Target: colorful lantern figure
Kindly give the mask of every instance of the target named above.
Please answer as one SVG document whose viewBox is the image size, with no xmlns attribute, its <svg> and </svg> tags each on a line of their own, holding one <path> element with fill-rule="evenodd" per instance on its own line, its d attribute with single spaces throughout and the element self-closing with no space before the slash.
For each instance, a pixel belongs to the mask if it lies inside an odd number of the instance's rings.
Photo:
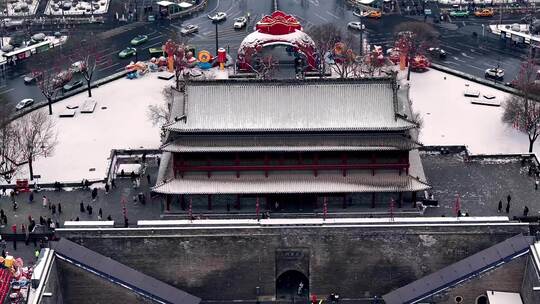
<svg viewBox="0 0 540 304">
<path fill-rule="evenodd" d="M 226 52 L 227 51 L 223 48 L 219 48 L 218 51 L 217 58 L 219 63 L 220 69 L 220 70 L 224 70 L 225 63 L 227 59 Z"/>
<path fill-rule="evenodd" d="M 209 52 L 205 50 L 201 50 L 198 55 L 199 65 L 200 68 L 203 69 L 208 69 L 212 67 L 211 63 L 212 57 L 212 56 Z"/>
<path fill-rule="evenodd" d="M 167 55 L 167 65 L 168 71 L 172 73 L 174 70 L 174 54 L 177 48 L 177 46 L 173 41 L 169 39 L 165 44 L 163 48 L 164 48 L 164 50 Z"/>
</svg>

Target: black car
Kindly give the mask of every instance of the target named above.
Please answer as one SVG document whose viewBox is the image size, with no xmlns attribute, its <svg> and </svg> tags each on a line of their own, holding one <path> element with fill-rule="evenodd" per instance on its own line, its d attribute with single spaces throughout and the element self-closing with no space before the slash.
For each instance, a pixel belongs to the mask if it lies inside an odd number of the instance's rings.
<svg viewBox="0 0 540 304">
<path fill-rule="evenodd" d="M 76 81 L 72 83 L 69 83 L 63 86 L 63 91 L 66 92 L 70 91 L 83 86 L 83 82 L 80 80 Z"/>
<path fill-rule="evenodd" d="M 447 55 L 446 51 L 440 48 L 436 47 L 432 47 L 428 49 L 429 54 L 434 58 L 445 59 Z"/>
</svg>

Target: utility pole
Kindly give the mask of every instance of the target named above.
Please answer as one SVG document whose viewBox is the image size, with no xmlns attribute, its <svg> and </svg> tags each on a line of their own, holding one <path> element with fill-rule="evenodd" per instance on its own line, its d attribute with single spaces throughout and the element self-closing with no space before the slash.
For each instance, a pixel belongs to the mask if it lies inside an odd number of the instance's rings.
<svg viewBox="0 0 540 304">
<path fill-rule="evenodd" d="M 359 34 L 360 40 L 360 56 L 363 56 L 363 36 L 364 26 L 362 22 L 362 18 L 360 16 L 360 30 Z"/>
<path fill-rule="evenodd" d="M 218 39 L 218 22 L 215 22 L 215 53 L 217 57 L 218 51 L 218 47 L 219 49 L 218 43 L 219 45 L 218 41 L 219 37 Z"/>
</svg>

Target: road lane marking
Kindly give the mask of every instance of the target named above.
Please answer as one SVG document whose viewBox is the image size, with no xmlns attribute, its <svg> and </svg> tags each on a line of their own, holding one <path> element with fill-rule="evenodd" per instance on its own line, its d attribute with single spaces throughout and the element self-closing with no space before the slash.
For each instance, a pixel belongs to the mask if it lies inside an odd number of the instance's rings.
<svg viewBox="0 0 540 304">
<path fill-rule="evenodd" d="M 341 18 L 333 14 L 328 11 L 326 11 L 327 14 L 339 20 L 340 18 L 341 20 Z"/>
<path fill-rule="evenodd" d="M 101 69 L 98 69 L 98 71 L 103 71 L 111 68 L 121 64 L 121 62 L 116 62 L 118 63 L 113 64 Z"/>
<path fill-rule="evenodd" d="M 2 95 L 9 92 L 14 90 L 14 88 L 9 88 L 11 89 L 8 89 L 4 91 L 0 92 L 0 95 Z"/>
<path fill-rule="evenodd" d="M 317 16 L 326 22 L 330 21 L 317 13 L 313 12 L 315 13 L 313 14 Z"/>
</svg>

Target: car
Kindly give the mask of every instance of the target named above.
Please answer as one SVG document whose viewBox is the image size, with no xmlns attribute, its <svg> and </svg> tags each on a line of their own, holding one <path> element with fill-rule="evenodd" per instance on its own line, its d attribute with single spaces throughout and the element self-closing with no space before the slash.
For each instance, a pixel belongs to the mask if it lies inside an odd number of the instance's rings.
<svg viewBox="0 0 540 304">
<path fill-rule="evenodd" d="M 497 80 L 501 80 L 504 78 L 505 70 L 498 67 L 495 68 L 486 69 L 485 72 L 485 77 Z"/>
<path fill-rule="evenodd" d="M 78 73 L 82 72 L 86 70 L 86 65 L 84 61 L 76 61 L 78 62 L 74 62 L 70 67 L 70 71 L 74 73 Z"/>
<path fill-rule="evenodd" d="M 382 17 L 382 13 L 383 12 L 374 10 L 369 12 L 368 12 L 366 16 L 366 17 L 371 18 L 378 19 Z"/>
<path fill-rule="evenodd" d="M 136 46 L 141 44 L 149 40 L 147 35 L 138 35 L 132 39 L 130 43 L 132 44 L 130 45 Z"/>
<path fill-rule="evenodd" d="M 17 103 L 16 107 L 15 105 L 16 110 L 20 110 L 26 107 L 31 106 L 34 102 L 34 100 L 29 98 L 25 99 L 23 99 Z"/>
<path fill-rule="evenodd" d="M 365 29 L 365 25 L 360 22 L 349 22 L 347 25 L 348 28 L 358 30 L 363 30 Z"/>
<path fill-rule="evenodd" d="M 490 17 L 494 16 L 494 10 L 489 8 L 485 8 L 487 9 L 481 9 L 474 12 L 474 15 L 477 17 Z"/>
<path fill-rule="evenodd" d="M 246 26 L 247 24 L 247 19 L 244 17 L 238 17 L 240 18 L 236 18 L 234 23 L 233 26 L 234 29 L 240 29 Z"/>
<path fill-rule="evenodd" d="M 197 25 L 189 24 L 182 27 L 180 31 L 181 35 L 187 35 L 195 33 L 199 31 L 199 27 Z"/>
<path fill-rule="evenodd" d="M 469 11 L 464 11 L 458 10 L 456 11 L 454 10 L 449 13 L 449 15 L 452 17 L 468 17 L 469 15 Z"/>
<path fill-rule="evenodd" d="M 24 78 L 24 83 L 28 85 L 36 83 L 42 78 L 43 74 L 40 72 L 34 72 L 27 74 Z"/>
<path fill-rule="evenodd" d="M 208 15 L 208 18 L 212 20 L 214 21 L 212 22 L 218 22 L 226 20 L 227 16 L 228 15 L 224 12 L 219 12 L 212 16 Z"/>
<path fill-rule="evenodd" d="M 118 53 L 119 58 L 127 58 L 136 55 L 136 52 L 137 54 L 136 48 L 132 47 L 128 47 L 122 50 L 122 51 Z"/>
<path fill-rule="evenodd" d="M 63 86 L 63 88 L 62 88 L 64 92 L 67 92 L 83 86 L 83 84 L 84 84 L 82 80 L 78 80 L 72 83 L 69 83 Z"/>
<path fill-rule="evenodd" d="M 446 51 L 445 50 L 438 47 L 431 47 L 428 49 L 428 53 L 433 57 L 437 57 L 440 59 L 445 59 L 447 55 Z"/>
</svg>

